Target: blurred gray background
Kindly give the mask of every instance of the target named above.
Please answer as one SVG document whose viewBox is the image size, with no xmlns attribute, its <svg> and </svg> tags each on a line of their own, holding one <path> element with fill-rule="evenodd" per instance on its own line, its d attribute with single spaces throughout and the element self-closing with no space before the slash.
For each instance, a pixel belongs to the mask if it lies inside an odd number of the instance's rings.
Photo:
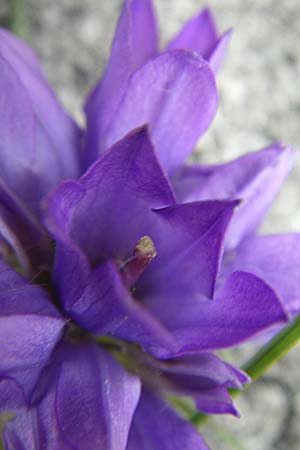
<svg viewBox="0 0 300 450">
<path fill-rule="evenodd" d="M 220 91 L 220 104 L 219 111 L 210 130 L 200 142 L 197 158 L 211 162 L 227 160 L 250 150 L 257 149 L 275 139 L 300 148 L 300 0 L 211 0 L 206 2 L 213 10 L 220 30 L 234 27 L 231 45 L 224 65 L 218 76 L 218 84 Z M 121 0 L 23 0 L 24 11 L 27 17 L 21 17 L 20 23 L 33 47 L 37 50 L 48 77 L 66 108 L 83 124 L 81 107 L 84 97 L 104 67 Z M 236 401 L 241 413 L 241 418 L 212 419 L 204 428 L 206 438 L 213 450 L 300 450 L 300 386 L 300 347 L 298 346 L 266 375 Z M 263 232 L 285 232 L 289 230 L 300 230 L 300 170 L 298 160 L 296 166 L 267 217 L 263 228 Z M 188 17 L 198 11 L 205 4 L 199 0 L 154 0 L 161 31 L 163 44 Z M 241 363 L 251 354 L 252 348 L 245 347 L 232 356 Z M 9 13 L 8 0 L 0 0 L 0 17 L 3 24 Z M 12 0 L 22 5 L 22 0 Z"/>
</svg>

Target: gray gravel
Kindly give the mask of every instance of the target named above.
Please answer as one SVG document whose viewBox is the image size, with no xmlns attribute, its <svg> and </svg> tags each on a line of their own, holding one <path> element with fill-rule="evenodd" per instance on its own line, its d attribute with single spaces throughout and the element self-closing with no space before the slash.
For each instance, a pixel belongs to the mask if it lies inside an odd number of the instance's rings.
<svg viewBox="0 0 300 450">
<path fill-rule="evenodd" d="M 210 0 L 209 5 L 214 9 L 221 30 L 234 26 L 234 32 L 230 49 L 226 62 L 218 77 L 220 93 L 220 108 L 212 127 L 205 137 L 200 140 L 198 158 L 210 162 L 226 160 L 264 145 L 275 139 L 300 147 L 300 53 L 299 49 L 300 27 L 300 0 Z M 61 0 L 57 2 L 49 0 L 27 0 L 29 18 L 31 25 L 30 41 L 40 55 L 47 75 L 66 108 L 82 123 L 81 105 L 83 98 L 97 78 L 104 65 L 121 0 Z M 300 353 L 298 347 L 273 368 L 268 375 L 236 400 L 242 416 L 240 420 L 231 418 L 212 420 L 205 428 L 205 434 L 213 450 L 300 450 L 300 394 L 299 381 Z M 283 232 L 289 230 L 300 230 L 300 187 L 298 183 L 300 173 L 299 162 L 267 217 L 263 231 Z M 155 0 L 164 43 L 186 18 L 202 6 L 203 2 L 196 0 Z M 235 442 L 228 443 L 233 438 L 221 430 L 225 424 L 242 443 L 239 447 Z M 234 355 L 234 359 L 243 360 L 253 351 L 246 347 Z M 0 15 L 6 12 L 5 0 L 1 0 Z"/>
</svg>

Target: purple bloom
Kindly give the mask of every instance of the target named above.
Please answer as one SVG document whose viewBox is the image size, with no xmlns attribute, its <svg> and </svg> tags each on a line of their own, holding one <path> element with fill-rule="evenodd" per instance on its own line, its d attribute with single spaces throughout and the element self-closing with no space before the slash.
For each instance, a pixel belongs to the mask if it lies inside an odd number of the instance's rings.
<svg viewBox="0 0 300 450">
<path fill-rule="evenodd" d="M 4 441 L 7 449 L 25 449 L 43 445 L 50 449 L 94 448 L 129 449 L 147 448 L 148 442 L 155 447 L 157 439 L 164 448 L 168 449 L 174 428 L 178 429 L 177 448 L 206 449 L 206 445 L 193 427 L 178 416 L 166 403 L 165 394 L 190 395 L 199 409 L 204 412 L 237 414 L 227 390 L 228 386 L 240 388 L 248 377 L 207 351 L 235 344 L 272 325 L 286 319 L 284 310 L 271 288 L 259 278 L 247 272 L 234 272 L 212 302 L 216 277 L 220 263 L 225 232 L 237 202 L 233 201 L 208 201 L 179 204 L 175 202 L 171 188 L 158 163 L 146 129 L 142 128 L 135 131 L 116 144 L 77 181 L 65 181 L 49 197 L 45 223 L 56 241 L 56 254 L 50 295 L 41 287 L 31 285 L 3 263 L 3 294 L 1 298 L 4 348 L 2 358 L 0 392 L 3 408 L 15 411 L 16 417 L 5 426 Z M 127 371 L 107 353 L 111 346 L 126 362 Z M 53 300 L 58 301 L 67 323 L 51 305 L 51 290 Z M 96 336 L 112 336 L 111 344 L 97 340 Z M 158 434 L 149 433 L 154 425 Z"/>
<path fill-rule="evenodd" d="M 222 60 L 230 32 L 218 35 L 211 13 L 206 9 L 186 23 L 164 52 L 157 54 L 156 26 L 149 0 L 139 2 L 139 21 L 148 31 L 146 36 L 134 20 L 136 12 L 136 2 L 128 0 L 124 4 L 113 41 L 110 58 L 103 76 L 89 97 L 86 106 L 87 128 L 85 153 L 88 161 L 95 159 L 97 154 L 102 152 L 132 129 L 148 123 L 150 136 L 164 171 L 169 174 L 177 201 L 182 203 L 204 200 L 222 199 L 227 200 L 242 199 L 241 205 L 236 210 L 226 235 L 226 252 L 222 269 L 222 278 L 226 279 L 231 272 L 238 270 L 251 272 L 262 278 L 273 287 L 290 312 L 294 313 L 300 310 L 299 295 L 300 266 L 299 261 L 300 247 L 299 234 L 267 237 L 260 236 L 252 238 L 285 178 L 291 169 L 294 157 L 292 150 L 276 142 L 260 151 L 254 152 L 229 163 L 208 166 L 200 165 L 185 165 L 184 161 L 191 152 L 196 141 L 204 132 L 212 120 L 217 107 L 217 92 L 212 71 Z M 122 64 L 124 72 L 119 80 L 119 60 L 126 55 L 126 62 L 139 55 L 134 64 Z M 146 44 L 141 36 L 148 39 Z M 139 47 L 131 46 L 132 41 Z"/>
<path fill-rule="evenodd" d="M 291 151 L 277 144 L 228 164 L 213 166 L 183 166 L 196 140 L 207 128 L 215 113 L 217 100 L 214 72 L 220 64 L 229 34 L 218 35 L 209 11 L 205 10 L 188 22 L 162 53 L 158 53 L 156 29 L 150 1 L 125 0 L 113 44 L 109 62 L 101 81 L 90 95 L 86 105 L 87 128 L 81 153 L 81 132 L 61 109 L 44 79 L 35 56 L 25 44 L 4 31 L 0 32 L 0 81 L 3 93 L 0 154 L 0 240 L 4 261 L 0 261 L 0 411 L 11 411 L 15 416 L 6 423 L 3 434 L 5 450 L 26 450 L 35 448 L 51 450 L 143 450 L 160 448 L 164 450 L 206 450 L 207 446 L 193 426 L 181 418 L 168 402 L 168 395 L 190 396 L 199 410 L 210 414 L 228 413 L 238 415 L 227 388 L 240 388 L 249 380 L 244 373 L 214 355 L 212 351 L 238 344 L 271 326 L 287 321 L 286 306 L 291 312 L 297 310 L 298 253 L 292 248 L 298 245 L 299 236 L 254 237 L 254 232 L 290 167 Z M 287 274 L 289 270 L 297 278 L 293 280 Z M 271 257 L 274 264 L 265 263 Z"/>
</svg>

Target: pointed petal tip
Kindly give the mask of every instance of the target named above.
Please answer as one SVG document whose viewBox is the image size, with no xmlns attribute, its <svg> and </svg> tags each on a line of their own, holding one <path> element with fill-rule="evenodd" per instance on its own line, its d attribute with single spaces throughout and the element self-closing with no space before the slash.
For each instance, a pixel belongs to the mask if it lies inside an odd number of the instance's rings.
<svg viewBox="0 0 300 450">
<path fill-rule="evenodd" d="M 275 289 L 267 282 L 259 276 L 251 272 L 241 270 L 237 270 L 230 275 L 228 279 L 233 278 L 235 275 L 240 276 L 245 276 L 251 277 L 254 283 L 260 283 L 265 290 L 269 291 L 269 293 L 273 295 L 273 299 L 276 299 L 276 303 L 277 320 L 275 317 L 273 322 L 268 325 L 269 328 L 277 325 L 281 323 L 289 321 L 291 319 L 291 315 L 286 306 L 281 300 L 278 295 Z M 275 308 L 274 300 L 273 302 L 274 308 Z"/>
<path fill-rule="evenodd" d="M 204 5 L 200 11 L 199 12 L 199 16 L 203 15 L 204 16 L 208 18 L 211 22 L 215 23 L 214 16 L 213 12 L 212 11 L 211 7 L 207 6 L 209 5 Z"/>
</svg>

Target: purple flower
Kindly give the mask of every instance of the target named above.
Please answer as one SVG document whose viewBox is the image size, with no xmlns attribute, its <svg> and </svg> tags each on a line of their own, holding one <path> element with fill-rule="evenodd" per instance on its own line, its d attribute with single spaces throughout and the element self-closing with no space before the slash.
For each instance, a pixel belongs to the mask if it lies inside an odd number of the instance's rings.
<svg viewBox="0 0 300 450">
<path fill-rule="evenodd" d="M 193 426 L 179 416 L 168 401 L 169 395 L 190 396 L 199 410 L 208 413 L 237 413 L 227 388 L 240 388 L 249 380 L 244 373 L 214 355 L 212 351 L 238 344 L 271 326 L 288 320 L 284 304 L 292 311 L 290 296 L 298 286 L 287 274 L 287 268 L 297 275 L 298 257 L 295 250 L 288 267 L 286 247 L 290 249 L 298 243 L 298 236 L 262 238 L 252 236 L 290 166 L 290 150 L 275 145 L 229 164 L 209 167 L 183 165 L 197 139 L 209 125 L 216 110 L 217 98 L 214 73 L 221 61 L 230 32 L 219 36 L 208 9 L 189 21 L 162 53 L 158 53 L 156 31 L 150 1 L 125 0 L 107 69 L 86 103 L 87 125 L 82 152 L 82 134 L 61 109 L 43 78 L 36 58 L 25 44 L 2 30 L 0 46 L 1 84 L 3 93 L 0 154 L 0 240 L 4 261 L 0 260 L 0 410 L 13 412 L 14 417 L 6 423 L 3 434 L 5 450 L 45 449 L 50 450 L 143 450 L 160 448 L 164 450 L 206 450 L 207 446 Z M 265 264 L 271 254 L 274 264 Z"/>
<path fill-rule="evenodd" d="M 229 30 L 219 37 L 210 12 L 206 9 L 188 22 L 162 53 L 157 54 L 157 38 L 156 27 L 150 0 L 136 2 L 128 0 L 124 4 L 115 34 L 108 64 L 101 79 L 90 95 L 86 104 L 87 126 L 85 154 L 89 162 L 135 127 L 148 124 L 150 136 L 163 169 L 170 177 L 177 201 L 183 203 L 201 200 L 223 199 L 227 200 L 242 199 L 241 205 L 236 210 L 226 235 L 226 252 L 222 266 L 221 279 L 225 279 L 234 271 L 239 270 L 251 272 L 262 278 L 271 285 L 291 313 L 299 312 L 300 248 L 300 235 L 253 236 L 292 166 L 294 156 L 291 148 L 283 146 L 277 142 L 259 151 L 251 153 L 230 163 L 209 166 L 184 164 L 196 141 L 204 132 L 212 120 L 217 107 L 217 92 L 211 68 L 215 69 L 221 62 L 230 33 Z M 119 69 L 121 59 L 124 72 L 121 76 Z M 142 33 L 147 28 L 147 34 Z M 219 286 L 223 284 L 220 279 Z"/>
<path fill-rule="evenodd" d="M 166 394 L 191 395 L 199 410 L 210 413 L 237 413 L 227 392 L 228 387 L 239 387 L 248 380 L 245 375 L 207 351 L 236 344 L 271 325 L 287 318 L 278 299 L 270 287 L 258 277 L 246 272 L 234 272 L 213 301 L 207 297 L 212 297 L 222 252 L 224 235 L 237 201 L 210 201 L 179 204 L 175 202 L 171 188 L 159 165 L 146 129 L 141 128 L 128 135 L 109 150 L 77 181 L 64 181 L 49 198 L 45 222 L 56 241 L 56 253 L 52 284 L 47 283 L 49 294 L 41 287 L 34 286 L 3 264 L 2 327 L 4 346 L 2 352 L 0 395 L 4 409 L 8 407 L 16 413 L 15 419 L 9 421 L 3 433 L 6 449 L 25 449 L 43 445 L 50 449 L 140 449 L 159 444 L 167 450 L 171 445 L 193 450 L 207 448 L 193 426 L 181 419 L 165 400 Z M 108 350 L 120 356 L 127 370 L 114 360 Z M 51 298 L 60 305 L 65 321 L 51 304 Z M 112 336 L 112 341 L 101 338 L 95 336 Z M 174 428 L 179 435 L 174 445 Z M 150 432 L 155 426 L 156 434 Z"/>
</svg>

